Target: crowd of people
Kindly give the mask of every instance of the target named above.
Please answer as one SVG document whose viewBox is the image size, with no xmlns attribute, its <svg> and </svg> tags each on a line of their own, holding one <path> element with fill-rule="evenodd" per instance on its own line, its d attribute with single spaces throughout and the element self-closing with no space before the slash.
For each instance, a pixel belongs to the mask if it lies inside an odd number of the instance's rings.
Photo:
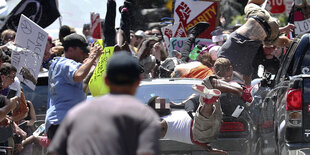
<svg viewBox="0 0 310 155">
<path fill-rule="evenodd" d="M 233 30 L 225 30 L 219 27 L 211 33 L 213 43 L 207 46 L 201 45 L 195 45 L 195 39 L 211 25 L 207 22 L 200 22 L 188 29 L 188 37 L 180 51 L 174 50 L 170 52 L 163 40 L 163 34 L 159 26 L 148 30 L 134 30 L 131 26 L 132 11 L 135 7 L 135 0 L 125 0 L 124 5 L 116 9 L 116 0 L 108 0 L 106 16 L 103 25 L 103 47 L 93 44 L 97 40 L 92 38 L 90 24 L 84 24 L 83 34 L 77 34 L 74 28 L 66 25 L 61 26 L 58 39 L 48 38 L 42 62 L 41 70 L 48 70 L 48 96 L 45 123 L 46 136 L 33 136 L 31 127 L 36 120 L 35 110 L 31 102 L 25 98 L 19 80 L 16 76 L 17 70 L 10 62 L 11 50 L 6 47 L 8 42 L 14 41 L 15 33 L 12 29 L 1 32 L 0 64 L 0 146 L 4 146 L 8 150 L 12 147 L 15 154 L 29 154 L 26 148 L 34 142 L 48 148 L 48 154 L 159 154 L 159 138 L 166 138 L 180 142 L 199 145 L 206 150 L 224 154 L 227 152 L 214 149 L 208 145 L 218 137 L 222 120 L 222 113 L 221 104 L 218 99 L 221 93 L 233 93 L 246 102 L 251 102 L 252 98 L 249 92 L 251 88 L 251 80 L 257 78 L 257 67 L 263 64 L 266 72 L 276 74 L 280 64 L 280 59 L 292 41 L 284 35 L 293 30 L 294 25 L 290 24 L 281 28 L 277 19 L 270 16 L 269 12 L 260 7 L 265 0 L 250 0 L 245 8 L 246 23 Z M 204 79 L 200 85 L 194 85 L 193 89 L 200 95 L 190 96 L 185 102 L 186 106 L 185 112 L 175 112 L 168 109 L 161 109 L 155 104 L 162 104 L 160 95 L 149 99 L 148 106 L 133 98 L 141 80 L 153 78 L 193 78 Z M 87 85 L 104 47 L 114 46 L 114 53 L 107 64 L 106 73 L 103 79 L 110 90 L 108 94 L 89 101 L 85 101 Z M 115 29 L 115 19 L 117 9 L 122 14 L 120 27 Z M 194 44 L 196 55 L 193 55 L 192 48 Z"/>
</svg>

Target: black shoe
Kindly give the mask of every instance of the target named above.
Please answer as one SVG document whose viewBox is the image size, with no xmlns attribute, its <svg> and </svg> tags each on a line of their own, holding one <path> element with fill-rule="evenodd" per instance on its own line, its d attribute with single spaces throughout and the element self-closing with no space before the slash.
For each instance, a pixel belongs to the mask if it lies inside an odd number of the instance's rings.
<svg viewBox="0 0 310 155">
<path fill-rule="evenodd" d="M 126 8 L 131 11 L 132 10 L 135 3 L 127 0 L 125 0 L 123 5 L 119 7 L 119 12 L 122 13 L 122 9 L 125 8 Z"/>
<path fill-rule="evenodd" d="M 188 34 L 190 37 L 191 33 L 195 38 L 200 34 L 204 32 L 210 25 L 208 22 L 200 22 L 198 23 L 192 27 L 188 29 Z"/>
</svg>

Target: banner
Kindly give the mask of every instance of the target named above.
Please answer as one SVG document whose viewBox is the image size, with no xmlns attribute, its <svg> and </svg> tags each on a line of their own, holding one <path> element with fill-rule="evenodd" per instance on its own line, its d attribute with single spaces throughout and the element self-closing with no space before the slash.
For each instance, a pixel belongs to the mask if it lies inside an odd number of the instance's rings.
<svg viewBox="0 0 310 155">
<path fill-rule="evenodd" d="M 100 57 L 96 67 L 92 76 L 88 84 L 90 92 L 91 92 L 92 96 L 100 96 L 105 94 L 109 92 L 109 90 L 108 85 L 107 87 L 104 80 L 104 76 L 106 72 L 106 66 L 108 61 L 113 54 L 114 52 L 114 47 L 106 47 L 105 46 L 104 51 Z"/>
<path fill-rule="evenodd" d="M 34 91 L 37 81 L 36 81 L 39 73 L 48 37 L 48 34 L 39 26 L 28 18 L 26 16 L 22 15 L 20 19 L 15 39 L 15 44 L 20 47 L 25 49 L 18 48 L 14 48 L 16 49 L 12 51 L 11 58 L 11 64 L 17 68 L 17 76 L 21 82 L 25 83 L 25 84 Z"/>
<path fill-rule="evenodd" d="M 1 28 L 0 32 L 4 31 L 6 29 L 13 29 L 15 32 L 17 29 L 18 23 L 20 20 L 21 14 L 23 14 L 42 27 L 45 28 L 54 22 L 60 15 L 55 0 L 22 0 L 10 13 L 6 18 L 1 26 Z"/>
<path fill-rule="evenodd" d="M 91 33 L 93 38 L 97 39 L 101 39 L 102 37 L 102 31 L 101 26 L 100 17 L 99 13 L 96 13 L 92 12 L 91 15 Z"/>
<path fill-rule="evenodd" d="M 187 37 L 187 35 L 185 31 L 181 31 L 185 29 L 180 29 L 180 30 L 177 34 L 176 32 L 178 28 L 178 25 L 180 24 L 175 24 L 173 25 L 169 25 L 161 28 L 161 30 L 163 35 L 163 39 L 165 42 L 168 50 L 169 48 L 170 50 L 170 39 L 174 37 L 181 38 Z"/>
<path fill-rule="evenodd" d="M 179 33 L 180 34 L 182 34 L 182 32 L 186 32 L 186 35 L 189 28 L 195 25 L 199 22 L 209 22 L 210 24 L 209 28 L 197 37 L 202 38 L 206 38 L 210 39 L 213 37 L 209 34 L 214 30 L 215 30 L 217 25 L 218 25 L 218 18 L 217 14 L 218 10 L 218 2 L 201 1 L 181 0 L 176 0 L 175 3 L 174 17 L 175 25 L 177 24 L 177 28 L 176 33 L 178 33 L 178 35 L 177 35 L 173 34 L 174 37 L 180 37 Z"/>
<path fill-rule="evenodd" d="M 175 50 L 181 51 L 182 47 L 183 47 L 185 42 L 188 39 L 186 38 L 172 38 L 170 39 L 170 43 L 169 54 L 171 58 L 172 54 L 172 51 Z M 211 44 L 213 44 L 211 39 L 208 39 L 196 38 L 195 43 L 196 44 L 192 45 L 191 51 L 194 47 L 194 45 L 199 45 L 199 44 L 202 45 L 207 46 Z"/>
</svg>

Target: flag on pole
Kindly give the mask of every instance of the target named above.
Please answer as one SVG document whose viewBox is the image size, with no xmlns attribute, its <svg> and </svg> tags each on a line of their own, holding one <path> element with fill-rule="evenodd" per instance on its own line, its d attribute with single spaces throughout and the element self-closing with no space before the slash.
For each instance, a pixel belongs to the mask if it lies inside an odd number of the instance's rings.
<svg viewBox="0 0 310 155">
<path fill-rule="evenodd" d="M 0 27 L 0 32 L 4 31 L 6 29 L 12 29 L 16 31 L 17 29 L 21 14 L 23 14 L 34 22 L 36 23 L 43 28 L 45 28 L 54 22 L 60 15 L 55 0 L 22 0 L 10 13 L 6 18 L 3 23 Z"/>
</svg>

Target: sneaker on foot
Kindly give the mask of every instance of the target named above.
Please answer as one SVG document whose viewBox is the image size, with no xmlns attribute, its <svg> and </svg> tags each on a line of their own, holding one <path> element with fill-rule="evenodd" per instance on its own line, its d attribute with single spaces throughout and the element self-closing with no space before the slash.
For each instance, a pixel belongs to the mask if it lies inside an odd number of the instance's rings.
<svg viewBox="0 0 310 155">
<path fill-rule="evenodd" d="M 200 94 L 202 96 L 208 99 L 210 99 L 215 96 L 217 97 L 221 95 L 221 94 L 220 90 L 216 89 L 209 89 L 205 86 L 200 84 L 196 84 L 192 86 L 193 90 L 194 90 Z"/>
<path fill-rule="evenodd" d="M 192 34 L 195 38 L 200 34 L 206 30 L 210 25 L 208 22 L 200 22 L 198 23 L 192 27 L 188 29 L 188 33 L 189 35 Z"/>
</svg>

